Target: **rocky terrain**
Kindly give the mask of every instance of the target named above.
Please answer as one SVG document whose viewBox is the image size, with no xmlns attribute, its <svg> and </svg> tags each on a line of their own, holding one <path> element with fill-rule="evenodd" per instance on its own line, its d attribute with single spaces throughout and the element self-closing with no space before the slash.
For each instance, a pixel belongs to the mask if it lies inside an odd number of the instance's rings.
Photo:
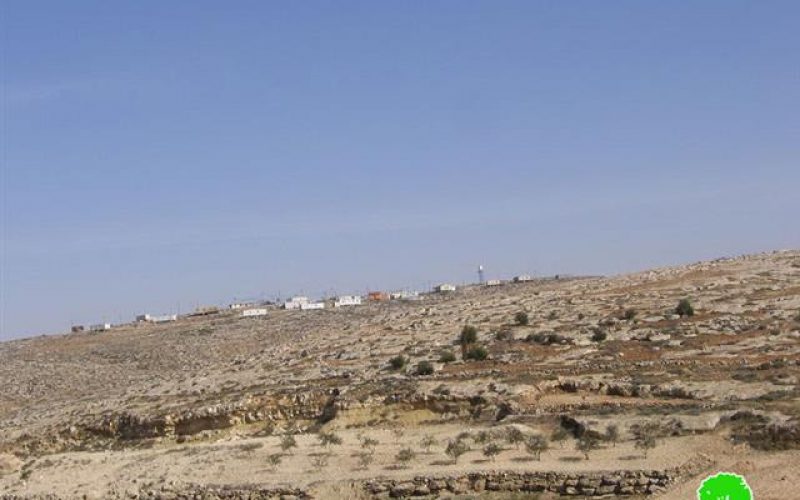
<svg viewBox="0 0 800 500">
<path fill-rule="evenodd" d="M 745 474 L 759 499 L 778 498 L 798 479 L 800 457 L 800 251 L 785 251 L 717 260 L 614 277 L 546 279 L 492 286 L 467 286 L 448 294 L 427 294 L 417 301 L 389 301 L 348 308 L 301 311 L 270 310 L 266 317 L 244 318 L 237 312 L 182 318 L 171 324 L 132 324 L 101 332 L 36 338 L 0 343 L 0 498 L 366 498 L 482 495 L 486 498 L 596 496 L 690 498 L 703 475 L 723 470 Z"/>
</svg>

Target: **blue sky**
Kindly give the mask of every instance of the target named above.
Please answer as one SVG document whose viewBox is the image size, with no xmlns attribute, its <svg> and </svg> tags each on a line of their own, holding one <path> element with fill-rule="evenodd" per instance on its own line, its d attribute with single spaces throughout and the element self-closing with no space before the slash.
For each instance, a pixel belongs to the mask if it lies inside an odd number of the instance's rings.
<svg viewBox="0 0 800 500">
<path fill-rule="evenodd" d="M 481 262 L 491 278 L 520 273 L 614 273 L 748 252 L 800 246 L 800 3 L 792 1 L 743 2 L 727 0 L 695 2 L 588 1 L 264 2 L 84 2 L 5 1 L 2 5 L 2 270 L 0 338 L 63 332 L 73 323 L 128 320 L 136 313 L 185 312 L 196 305 L 280 294 L 364 291 L 369 288 L 424 287 L 438 281 L 469 282 Z"/>
</svg>

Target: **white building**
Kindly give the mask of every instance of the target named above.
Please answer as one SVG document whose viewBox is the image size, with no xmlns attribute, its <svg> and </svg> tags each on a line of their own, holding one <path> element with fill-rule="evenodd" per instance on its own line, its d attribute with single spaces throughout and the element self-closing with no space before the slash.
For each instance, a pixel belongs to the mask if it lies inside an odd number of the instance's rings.
<svg viewBox="0 0 800 500">
<path fill-rule="evenodd" d="M 409 291 L 403 290 L 401 291 L 396 291 L 391 293 L 390 296 L 392 299 L 401 300 L 414 300 L 420 297 L 418 291 Z"/>
<path fill-rule="evenodd" d="M 91 331 L 103 331 L 110 330 L 111 328 L 111 324 L 107 323 L 101 323 L 103 324 L 99 324 L 91 325 L 90 328 Z"/>
<path fill-rule="evenodd" d="M 300 309 L 303 310 L 310 310 L 322 309 L 326 308 L 324 302 L 305 302 L 300 305 Z"/>
<path fill-rule="evenodd" d="M 177 315 L 169 315 L 153 316 L 149 314 L 145 314 L 136 316 L 136 322 L 144 322 L 161 323 L 175 321 L 177 320 Z"/>
<path fill-rule="evenodd" d="M 497 279 L 491 279 L 486 282 L 486 286 L 497 286 L 501 285 L 501 281 Z"/>
<path fill-rule="evenodd" d="M 516 276 L 512 280 L 517 283 L 524 282 L 532 281 L 533 279 L 530 275 L 524 274 Z"/>
<path fill-rule="evenodd" d="M 177 315 L 174 314 L 170 315 L 152 316 L 149 320 L 155 323 L 159 323 L 172 322 L 177 320 Z"/>
<path fill-rule="evenodd" d="M 301 309 L 303 304 L 309 303 L 309 298 L 302 296 L 295 296 L 288 301 L 284 303 L 284 309 L 290 310 L 295 309 Z"/>
<path fill-rule="evenodd" d="M 265 316 L 268 312 L 266 308 L 253 308 L 249 309 L 242 310 L 242 317 L 250 317 Z"/>
<path fill-rule="evenodd" d="M 334 307 L 351 306 L 356 306 L 362 304 L 362 297 L 355 295 L 347 295 L 343 296 L 338 296 L 334 302 Z"/>
<path fill-rule="evenodd" d="M 442 293 L 452 292 L 456 290 L 456 288 L 454 285 L 446 283 L 442 284 L 438 285 L 433 289 L 437 292 Z"/>
<path fill-rule="evenodd" d="M 238 310 L 246 308 L 250 304 L 242 303 L 233 303 L 229 305 L 229 309 L 234 310 Z"/>
</svg>

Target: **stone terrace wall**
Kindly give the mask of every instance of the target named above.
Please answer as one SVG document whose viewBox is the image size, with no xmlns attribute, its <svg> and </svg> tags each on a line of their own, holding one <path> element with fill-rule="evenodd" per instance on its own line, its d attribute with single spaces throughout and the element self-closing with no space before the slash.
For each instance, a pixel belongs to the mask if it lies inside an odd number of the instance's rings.
<svg viewBox="0 0 800 500">
<path fill-rule="evenodd" d="M 373 480 L 365 484 L 366 491 L 373 496 L 398 498 L 416 496 L 435 495 L 446 492 L 460 494 L 488 491 L 517 492 L 550 492 L 569 496 L 638 495 L 662 492 L 678 478 L 675 471 L 617 471 L 615 472 L 580 473 L 530 472 L 488 472 L 472 473 L 451 477 L 420 476 L 408 481 L 384 480 Z"/>
</svg>

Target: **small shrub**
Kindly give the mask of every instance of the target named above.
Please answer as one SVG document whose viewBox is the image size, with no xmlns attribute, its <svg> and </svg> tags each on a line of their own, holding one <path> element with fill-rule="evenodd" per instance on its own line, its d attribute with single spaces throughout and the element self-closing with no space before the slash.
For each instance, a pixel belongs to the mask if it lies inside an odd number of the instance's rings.
<svg viewBox="0 0 800 500">
<path fill-rule="evenodd" d="M 277 469 L 278 465 L 280 465 L 282 461 L 282 455 L 278 453 L 274 454 L 272 454 L 268 455 L 267 459 L 267 463 L 269 464 L 272 471 L 275 472 Z"/>
<path fill-rule="evenodd" d="M 256 442 L 254 443 L 246 443 L 239 446 L 239 449 L 243 451 L 248 454 L 251 454 L 258 449 L 262 448 L 263 447 L 263 443 Z"/>
<path fill-rule="evenodd" d="M 357 453 L 358 460 L 360 468 L 364 470 L 368 469 L 372 463 L 374 459 L 374 454 L 370 452 L 363 451 Z"/>
<path fill-rule="evenodd" d="M 690 317 L 694 315 L 694 310 L 690 300 L 685 298 L 680 300 L 674 312 L 681 317 Z"/>
<path fill-rule="evenodd" d="M 465 360 L 475 360 L 479 361 L 484 360 L 488 358 L 488 351 L 482 346 L 474 346 L 465 352 L 464 357 Z"/>
<path fill-rule="evenodd" d="M 322 446 L 327 447 L 334 445 L 341 445 L 343 441 L 341 437 L 332 432 L 330 433 L 322 433 L 318 434 L 318 438 Z"/>
<path fill-rule="evenodd" d="M 521 326 L 525 326 L 529 324 L 529 317 L 527 313 L 523 311 L 521 311 L 515 314 L 515 320 L 516 324 Z"/>
<path fill-rule="evenodd" d="M 396 454 L 395 459 L 402 464 L 404 467 L 408 465 L 406 464 L 416 457 L 416 453 L 412 449 L 408 448 L 403 448 Z"/>
<path fill-rule="evenodd" d="M 638 312 L 634 309 L 628 309 L 624 312 L 623 319 L 624 319 L 628 321 L 634 320 Z"/>
<path fill-rule="evenodd" d="M 502 452 L 502 448 L 495 443 L 488 443 L 483 449 L 483 454 L 493 462 L 495 461 L 496 456 Z"/>
<path fill-rule="evenodd" d="M 554 320 L 558 318 L 558 315 L 556 311 L 552 311 L 548 314 L 547 319 L 550 320 Z"/>
<path fill-rule="evenodd" d="M 513 333 L 511 330 L 507 329 L 502 329 L 495 334 L 495 339 L 499 341 L 513 340 Z"/>
<path fill-rule="evenodd" d="M 580 451 L 584 454 L 585 460 L 589 460 L 589 453 L 595 450 L 599 447 L 599 441 L 595 435 L 591 433 L 585 433 L 576 443 L 576 450 Z"/>
<path fill-rule="evenodd" d="M 416 369 L 416 375 L 430 375 L 434 373 L 434 367 L 429 361 L 423 360 L 418 363 Z"/>
<path fill-rule="evenodd" d="M 380 443 L 375 439 L 368 437 L 362 437 L 361 440 L 361 448 L 369 450 L 370 452 L 374 452 L 375 447 Z"/>
<path fill-rule="evenodd" d="M 514 445 L 518 450 L 520 445 L 525 439 L 525 435 L 519 428 L 515 427 L 510 427 L 506 433 L 506 440 L 509 444 Z"/>
<path fill-rule="evenodd" d="M 465 325 L 462 329 L 459 339 L 460 344 L 463 346 L 471 345 L 477 342 L 477 338 L 478 332 L 476 327 L 469 325 Z"/>
<path fill-rule="evenodd" d="M 490 433 L 486 431 L 479 431 L 475 436 L 473 441 L 477 444 L 484 444 L 488 442 L 492 439 L 492 437 Z"/>
<path fill-rule="evenodd" d="M 563 449 L 564 442 L 568 439 L 570 435 L 568 431 L 562 427 L 558 427 L 551 435 L 551 440 L 558 442 L 561 448 Z"/>
<path fill-rule="evenodd" d="M 660 427 L 654 423 L 647 423 L 633 426 L 632 428 L 636 448 L 643 450 L 644 458 L 647 458 L 648 452 L 651 449 L 655 448 L 657 445 L 657 438 L 660 433 Z"/>
<path fill-rule="evenodd" d="M 289 434 L 282 437 L 280 444 L 280 448 L 285 452 L 289 451 L 289 450 L 298 446 L 296 440 L 294 436 Z"/>
<path fill-rule="evenodd" d="M 544 436 L 538 435 L 531 435 L 525 442 L 525 447 L 527 452 L 531 455 L 537 460 L 541 460 L 541 453 L 547 450 L 549 447 L 547 440 Z"/>
<path fill-rule="evenodd" d="M 400 427 L 397 427 L 392 429 L 392 433 L 398 440 L 404 437 L 405 433 L 404 429 Z"/>
<path fill-rule="evenodd" d="M 461 440 L 457 439 L 449 442 L 445 450 L 445 454 L 449 457 L 453 459 L 453 463 L 455 464 L 458 462 L 458 458 L 469 451 L 469 446 Z"/>
<path fill-rule="evenodd" d="M 425 449 L 426 453 L 430 453 L 430 449 L 437 444 L 437 441 L 432 435 L 428 434 L 422 438 L 420 443 L 421 447 Z"/>
<path fill-rule="evenodd" d="M 448 350 L 449 351 L 443 351 L 440 355 L 439 361 L 443 363 L 450 363 L 456 361 L 456 357 L 454 353 L 453 352 Z"/>
<path fill-rule="evenodd" d="M 399 355 L 390 359 L 389 362 L 390 367 L 395 370 L 399 370 L 403 368 L 406 364 L 407 360 L 403 355 Z"/>
<path fill-rule="evenodd" d="M 593 334 L 591 338 L 592 342 L 602 342 L 606 340 L 607 338 L 607 334 L 605 330 L 600 329 L 596 329 Z"/>
<path fill-rule="evenodd" d="M 617 424 L 609 424 L 606 428 L 604 437 L 606 441 L 611 442 L 614 448 L 619 438 L 619 430 Z"/>
</svg>

